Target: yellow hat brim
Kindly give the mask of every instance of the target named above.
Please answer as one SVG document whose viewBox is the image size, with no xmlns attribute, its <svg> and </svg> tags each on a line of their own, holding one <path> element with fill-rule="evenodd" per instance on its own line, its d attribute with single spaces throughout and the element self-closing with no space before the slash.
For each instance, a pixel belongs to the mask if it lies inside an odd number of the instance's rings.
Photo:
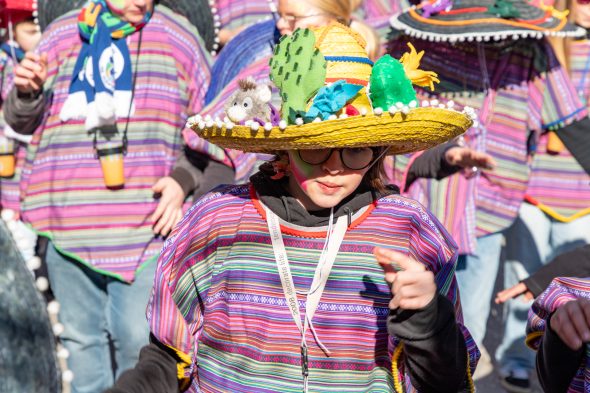
<svg viewBox="0 0 590 393">
<path fill-rule="evenodd" d="M 299 125 L 290 125 L 281 130 L 277 125 L 268 131 L 261 126 L 256 131 L 247 126 L 235 125 L 230 130 L 223 124 L 221 128 L 214 124 L 210 127 L 205 126 L 201 129 L 197 123 L 190 126 L 201 137 L 221 147 L 256 153 L 264 153 L 282 150 L 295 150 L 329 148 L 390 146 L 388 154 L 403 154 L 427 149 L 445 142 L 464 133 L 474 123 L 466 114 L 441 108 L 424 107 L 412 109 L 408 114 L 397 112 L 392 115 L 387 111 L 380 115 L 355 116 Z"/>
</svg>

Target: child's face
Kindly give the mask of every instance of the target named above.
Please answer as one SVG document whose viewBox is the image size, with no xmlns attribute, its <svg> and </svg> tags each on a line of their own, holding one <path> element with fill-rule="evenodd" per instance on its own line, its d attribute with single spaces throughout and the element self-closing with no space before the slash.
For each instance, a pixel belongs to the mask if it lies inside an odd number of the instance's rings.
<svg viewBox="0 0 590 393">
<path fill-rule="evenodd" d="M 572 0 L 571 10 L 576 24 L 577 24 L 585 28 L 590 28 L 590 2 L 582 0 L 584 1 Z"/>
<path fill-rule="evenodd" d="M 41 38 L 41 33 L 38 28 L 33 22 L 26 21 L 16 24 L 14 27 L 14 38 L 17 43 L 20 47 L 25 52 L 34 50 Z"/>
<path fill-rule="evenodd" d="M 133 24 L 137 24 L 141 23 L 148 12 L 152 12 L 153 6 L 153 0 L 106 0 L 109 7 L 113 14 L 119 15 L 122 20 Z"/>
<path fill-rule="evenodd" d="M 302 160 L 297 151 L 288 151 L 289 163 L 289 190 L 293 196 L 297 198 L 307 210 L 316 210 L 333 207 L 337 205 L 356 190 L 360 184 L 369 167 L 357 170 L 350 169 L 343 165 L 338 149 L 333 151 L 325 163 L 315 165 L 309 164 Z"/>
</svg>

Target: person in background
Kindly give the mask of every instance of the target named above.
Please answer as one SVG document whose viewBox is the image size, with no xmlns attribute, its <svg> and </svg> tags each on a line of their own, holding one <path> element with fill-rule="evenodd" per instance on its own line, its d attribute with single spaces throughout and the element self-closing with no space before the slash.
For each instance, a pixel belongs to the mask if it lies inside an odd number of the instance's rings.
<svg viewBox="0 0 590 393">
<path fill-rule="evenodd" d="M 189 115 L 200 112 L 209 80 L 209 58 L 195 27 L 182 17 L 163 5 L 154 5 L 152 0 L 92 0 L 85 9 L 68 12 L 47 27 L 36 53 L 28 52 L 15 73 L 15 87 L 5 101 L 6 120 L 16 132 L 32 134 L 21 182 L 21 218 L 50 241 L 46 256 L 51 287 L 61 306 L 59 318 L 65 328 L 61 340 L 70 353 L 68 364 L 74 375 L 72 392 L 98 392 L 110 386 L 118 375 L 135 364 L 141 347 L 147 343 L 148 333 L 144 312 L 152 285 L 156 259 L 165 237 L 183 214 L 186 198 L 202 184 L 204 169 L 220 168 L 219 183 L 233 183 L 233 169 L 208 158 L 208 142 L 201 142 L 201 152 L 184 149 L 182 132 Z M 193 162 L 202 166 L 198 171 Z"/>
<path fill-rule="evenodd" d="M 459 143 L 492 156 L 496 163 L 494 170 L 466 170 L 443 179 L 420 179 L 413 182 L 406 195 L 414 198 L 432 210 L 458 242 L 460 255 L 456 273 L 461 292 L 465 322 L 482 351 L 482 359 L 475 378 L 480 378 L 494 371 L 491 358 L 483 346 L 488 316 L 494 293 L 493 289 L 499 266 L 503 237 L 513 246 L 522 243 L 523 236 L 505 235 L 505 231 L 517 220 L 519 209 L 529 207 L 525 197 L 536 177 L 528 165 L 538 163 L 540 150 L 549 130 L 560 130 L 587 120 L 587 109 L 578 99 L 565 69 L 561 67 L 550 45 L 538 31 L 543 28 L 555 35 L 582 35 L 581 30 L 568 23 L 564 15 L 551 8 L 542 9 L 522 1 L 510 2 L 521 11 L 526 9 L 528 13 L 513 26 L 509 14 L 494 13 L 495 2 L 462 1 L 458 2 L 426 2 L 391 19 L 393 27 L 405 34 L 391 39 L 388 52 L 397 57 L 406 48 L 406 41 L 411 40 L 418 50 L 425 50 L 428 55 L 421 61 L 437 71 L 443 82 L 434 93 L 421 87 L 419 93 L 423 105 L 440 105 L 458 108 L 471 107 L 479 119 Z M 496 355 L 502 365 L 501 382 L 507 390 L 518 392 L 531 390 L 527 370 L 519 369 L 509 359 L 508 343 L 524 342 L 520 335 L 524 332 L 522 328 L 505 328 L 504 343 Z M 406 179 L 405 173 L 415 156 L 397 158 L 393 178 Z M 576 179 L 570 186 L 585 193 L 576 171 Z M 573 171 L 578 170 L 575 162 L 571 162 Z M 515 29 L 508 34 L 508 24 Z M 530 248 L 523 248 L 523 252 L 530 252 Z M 563 181 L 571 179 L 568 174 Z M 564 199 L 571 202 L 568 195 Z"/>
<path fill-rule="evenodd" d="M 9 228 L 16 243 L 25 261 L 31 260 L 35 254 L 36 236 L 20 219 L 19 187 L 20 183 L 20 175 L 25 157 L 27 144 L 31 138 L 17 133 L 4 123 L 4 114 L 0 112 L 0 210 L 4 219 L 10 223 Z M 25 52 L 34 50 L 41 37 L 39 26 L 34 22 L 33 14 L 36 10 L 35 6 L 32 1 L 1 0 L 0 5 L 0 27 L 6 29 L 0 49 L 0 90 L 1 102 L 4 103 L 13 85 L 13 76 L 14 66 L 20 62 L 24 57 Z"/>
<path fill-rule="evenodd" d="M 557 256 L 550 262 L 543 266 L 530 276 L 524 279 L 519 283 L 496 294 L 496 303 L 500 304 L 504 303 L 510 299 L 516 298 L 522 295 L 525 302 L 531 301 L 545 291 L 553 279 L 560 277 L 566 277 L 585 278 L 590 277 L 590 245 L 586 245 L 564 253 Z"/>
<path fill-rule="evenodd" d="M 518 218 L 506 234 L 506 261 L 504 269 L 504 287 L 508 288 L 524 280 L 560 254 L 590 243 L 590 158 L 588 151 L 590 140 L 590 120 L 586 119 L 570 122 L 566 120 L 534 139 L 535 153 L 532 159 L 530 176 L 524 202 L 520 208 Z M 518 300 L 508 300 L 506 304 L 506 320 L 504 337 L 498 353 L 504 372 L 513 374 L 526 381 L 535 366 L 534 354 L 524 345 L 524 334 L 527 322 L 526 314 L 531 305 Z M 586 30 L 580 38 L 561 38 L 565 43 L 563 52 L 559 57 L 565 60 L 564 68 L 570 76 L 571 95 L 578 98 L 584 111 L 589 107 L 590 87 L 590 65 L 588 58 L 590 47 Z M 590 27 L 590 4 L 584 1 L 573 0 L 569 4 L 571 11 L 569 17 L 581 30 Z"/>
</svg>

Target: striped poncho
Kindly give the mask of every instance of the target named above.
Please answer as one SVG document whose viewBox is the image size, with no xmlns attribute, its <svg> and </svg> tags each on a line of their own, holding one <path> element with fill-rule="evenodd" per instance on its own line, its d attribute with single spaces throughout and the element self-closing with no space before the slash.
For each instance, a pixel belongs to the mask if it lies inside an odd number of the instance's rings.
<svg viewBox="0 0 590 393">
<path fill-rule="evenodd" d="M 0 154 L 7 153 L 11 150 L 13 151 L 16 159 L 16 171 L 14 176 L 10 178 L 0 178 L 0 210 L 5 209 L 10 209 L 18 212 L 20 209 L 19 197 L 20 193 L 19 187 L 20 179 L 20 172 L 22 168 L 22 163 L 25 157 L 26 149 L 26 145 L 13 139 L 9 139 L 7 144 L 0 147 Z M 3 50 L 0 54 L 0 76 L 1 80 L 0 85 L 1 90 L 0 95 L 2 102 L 4 102 L 13 85 L 13 61 Z M 5 136 L 4 130 L 5 124 L 3 112 L 0 110 L 0 138 Z"/>
<path fill-rule="evenodd" d="M 550 318 L 557 308 L 570 301 L 582 298 L 590 299 L 590 279 L 572 278 L 556 278 L 549 286 L 535 301 L 529 313 L 526 342 L 528 346 L 535 350 L 539 349 Z M 568 389 L 568 393 L 585 393 L 590 392 L 590 350 L 587 343 L 586 355 L 583 362 L 574 377 Z"/>
<path fill-rule="evenodd" d="M 152 232 L 152 223 L 149 219 L 158 203 L 151 188 L 157 180 L 170 174 L 183 142 L 181 132 L 189 115 L 200 111 L 209 80 L 209 59 L 195 28 L 184 18 L 159 5 L 149 23 L 142 29 L 140 55 L 137 56 L 139 33 L 127 37 L 133 71 L 137 76 L 134 95 L 135 112 L 128 121 L 128 152 L 124 159 L 125 177 L 125 189 L 113 191 L 105 187 L 101 167 L 93 148 L 93 136 L 84 130 L 84 120 L 60 121 L 59 114 L 67 97 L 73 70 L 81 45 L 77 23 L 78 11 L 71 12 L 54 22 L 45 33 L 38 51 L 48 53 L 48 78 L 45 87 L 50 103 L 43 122 L 34 135 L 23 171 L 21 186 L 24 196 L 22 203 L 23 218 L 37 231 L 51 238 L 59 250 L 100 272 L 127 281 L 133 281 L 136 271 L 150 259 L 156 257 L 163 243 Z M 98 143 L 104 143 L 106 135 L 120 142 L 127 118 L 117 119 L 116 129 L 98 133 Z M 199 147 L 208 152 L 208 143 L 200 141 Z"/>
<path fill-rule="evenodd" d="M 278 0 L 214 0 L 212 5 L 217 11 L 219 17 L 220 29 L 236 30 L 264 20 L 271 19 L 272 15 L 271 10 L 275 8 L 278 3 Z"/>
<path fill-rule="evenodd" d="M 422 40 L 411 39 L 417 50 L 426 50 L 421 67 L 438 73 L 441 82 L 434 93 L 421 91 L 422 98 L 436 99 L 443 104 L 453 99 L 456 110 L 468 105 L 478 111 L 479 123 L 465 134 L 466 144 L 475 149 L 492 155 L 497 163 L 496 169 L 467 178 L 461 172 L 442 180 L 422 179 L 414 182 L 408 194 L 421 202 L 435 214 L 458 242 L 461 253 L 475 253 L 475 241 L 477 237 L 503 230 L 512 224 L 528 189 L 531 172 L 529 165 L 530 153 L 541 133 L 550 128 L 560 127 L 587 116 L 587 109 L 578 99 L 565 71 L 559 64 L 549 44 L 542 40 L 521 40 L 512 42 L 503 48 L 480 44 L 485 49 L 478 54 L 477 45 L 443 45 Z M 396 159 L 395 171 L 391 174 L 399 184 L 408 165 L 408 157 Z M 406 50 L 404 39 L 391 47 L 394 55 Z"/>
<path fill-rule="evenodd" d="M 543 135 L 539 142 L 537 151 L 532 164 L 532 172 L 527 195 L 529 200 L 555 219 L 566 222 L 590 213 L 590 177 L 566 148 L 559 152 L 547 152 L 548 135 Z M 562 100 L 566 90 L 570 94 L 575 94 L 587 108 L 590 104 L 590 40 L 577 40 L 570 43 L 569 50 L 569 72 L 574 90 L 565 86 L 555 91 L 552 98 L 557 101 Z"/>
<path fill-rule="evenodd" d="M 301 392 L 300 335 L 286 304 L 263 208 L 251 186 L 244 184 L 208 194 L 194 205 L 166 242 L 159 260 L 152 297 L 147 312 L 151 330 L 158 340 L 189 356 L 191 366 L 185 372 L 193 379 L 189 392 Z M 408 253 L 433 271 L 439 290 L 454 303 L 458 321 L 462 320 L 454 273 L 456 258 L 456 245 L 437 220 L 416 202 L 399 196 L 387 196 L 355 213 L 345 236 L 313 320 L 317 336 L 332 353 L 328 359 L 308 330 L 310 379 L 309 392 L 392 392 L 394 384 L 391 358 L 399 342 L 387 334 L 386 321 L 391 294 L 382 270 L 371 253 L 375 246 L 382 246 Z M 295 286 L 299 292 L 309 289 L 326 234 L 326 227 L 301 227 L 282 221 L 281 227 Z M 471 369 L 475 366 L 479 354 L 466 329 L 460 324 L 465 336 Z M 398 370 L 408 391 L 413 390 L 401 359 Z M 306 307 L 299 297 L 300 308 Z"/>
</svg>

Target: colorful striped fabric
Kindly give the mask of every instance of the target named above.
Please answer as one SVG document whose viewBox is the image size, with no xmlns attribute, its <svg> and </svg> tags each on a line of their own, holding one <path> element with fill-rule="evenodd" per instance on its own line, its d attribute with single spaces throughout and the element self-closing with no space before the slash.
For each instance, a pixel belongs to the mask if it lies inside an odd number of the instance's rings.
<svg viewBox="0 0 590 393">
<path fill-rule="evenodd" d="M 526 341 L 528 346 L 535 350 L 540 347 L 543 335 L 546 330 L 548 321 L 553 312 L 559 307 L 570 301 L 583 298 L 590 299 L 590 278 L 562 278 L 555 278 L 547 289 L 535 300 L 529 313 L 527 329 L 527 337 Z M 585 393 L 590 392 L 590 347 L 587 346 L 585 359 L 574 377 L 568 389 L 567 393 Z"/>
<path fill-rule="evenodd" d="M 384 45 L 386 42 L 387 36 L 391 28 L 389 21 L 392 15 L 403 12 L 405 10 L 410 6 L 410 2 L 407 0 L 363 0 L 362 3 L 355 13 L 357 19 L 366 23 L 376 30 Z"/>
<path fill-rule="evenodd" d="M 153 292 L 147 313 L 152 333 L 162 342 L 192 357 L 193 364 L 186 374 L 193 378 L 190 392 L 301 392 L 300 336 L 285 301 L 263 208 L 250 185 L 234 186 L 206 195 L 193 206 L 166 242 L 159 260 Z M 331 352 L 329 359 L 316 344 L 312 333 L 308 331 L 310 366 L 309 392 L 392 392 L 394 383 L 391 371 L 391 357 L 399 341 L 387 336 L 386 321 L 391 295 L 382 270 L 371 253 L 375 246 L 383 246 L 408 253 L 432 270 L 439 288 L 455 305 L 458 321 L 462 319 L 454 272 L 457 254 L 454 241 L 435 218 L 416 202 L 399 196 L 388 196 L 357 212 L 345 236 L 313 321 L 318 338 Z M 325 237 L 326 227 L 307 228 L 282 222 L 281 227 L 295 285 L 300 292 L 309 289 Z M 467 330 L 461 324 L 469 351 L 470 367 L 475 367 L 479 353 Z M 407 374 L 404 380 L 408 391 L 413 391 Z M 404 375 L 404 362 L 400 361 L 400 375 Z M 300 297 L 300 307 L 306 306 Z"/>
<path fill-rule="evenodd" d="M 222 89 L 220 93 L 199 113 L 203 116 L 209 115 L 214 118 L 217 117 L 224 119 L 225 115 L 225 106 L 230 96 L 236 92 L 239 88 L 238 81 L 242 79 L 253 78 L 256 83 L 260 85 L 268 85 L 273 87 L 273 103 L 277 108 L 280 107 L 280 97 L 276 88 L 269 78 L 269 74 L 270 70 L 268 64 L 271 54 L 268 54 L 246 67 Z M 247 182 L 249 178 L 257 169 L 262 160 L 267 159 L 269 155 L 261 155 L 250 153 L 244 153 L 227 149 L 228 156 L 233 158 L 232 164 L 236 172 L 235 178 L 237 183 L 243 183 Z M 191 132 L 186 134 L 187 143 L 191 146 L 201 143 L 202 139 L 198 137 L 196 133 Z M 221 149 L 214 145 L 209 144 L 210 148 Z"/>
<path fill-rule="evenodd" d="M 151 188 L 159 178 L 170 174 L 183 142 L 181 132 L 189 115 L 200 111 L 209 80 L 208 56 L 201 41 L 197 39 L 196 29 L 182 17 L 161 6 L 157 6 L 152 19 L 142 30 L 141 54 L 136 64 L 139 33 L 127 37 L 133 65 L 137 78 L 135 92 L 135 113 L 129 121 L 128 130 L 129 146 L 124 162 L 126 180 L 124 189 L 112 191 L 104 186 L 102 170 L 93 150 L 92 136 L 85 132 L 83 121 L 69 121 L 63 124 L 59 118 L 60 109 L 67 97 L 73 69 L 81 44 L 77 28 L 77 11 L 68 14 L 54 22 L 44 34 L 39 51 L 48 53 L 48 79 L 45 89 L 52 92 L 52 102 L 42 126 L 35 132 L 23 171 L 21 189 L 25 194 L 22 206 L 24 220 L 32 224 L 35 230 L 51 238 L 58 249 L 100 272 L 127 281 L 132 281 L 136 272 L 146 261 L 158 255 L 163 242 L 153 235 L 150 217 L 158 203 Z M 127 121 L 124 117 L 117 122 L 117 133 L 110 129 L 112 139 L 119 142 Z M 98 138 L 99 145 L 106 143 L 102 131 Z"/>
<path fill-rule="evenodd" d="M 487 152 L 495 158 L 497 165 L 494 171 L 486 171 L 468 179 L 460 173 L 439 181 L 432 179 L 421 179 L 413 183 L 408 194 L 421 202 L 439 218 L 459 243 L 460 253 L 469 254 L 475 252 L 475 237 L 497 232 L 510 226 L 516 216 L 527 190 L 530 172 L 528 164 L 529 156 L 527 147 L 530 133 L 539 134 L 548 128 L 567 124 L 587 116 L 587 111 L 574 94 L 564 70 L 560 66 L 549 44 L 541 40 L 521 40 L 497 49 L 489 46 L 479 55 L 474 44 L 449 46 L 423 40 L 411 39 L 417 49 L 426 51 L 420 68 L 437 72 L 442 82 L 435 93 L 421 91 L 421 98 L 436 99 L 442 103 L 453 100 L 457 109 L 469 106 L 478 111 L 480 125 L 470 129 L 465 136 L 467 144 L 478 150 Z M 395 181 L 400 182 L 407 167 L 408 159 L 398 159 L 393 173 Z M 407 49 L 404 39 L 392 46 L 393 55 L 398 56 Z M 483 93 L 486 81 L 493 87 L 487 95 Z M 482 57 L 481 68 L 478 56 Z"/>
<path fill-rule="evenodd" d="M 214 0 L 215 7 L 219 16 L 219 21 L 221 25 L 220 29 L 226 29 L 233 30 L 245 27 L 258 22 L 272 18 L 271 7 L 271 2 L 275 8 L 279 1 L 275 0 Z"/>
<path fill-rule="evenodd" d="M 22 168 L 22 163 L 25 157 L 26 151 L 26 145 L 14 140 L 9 140 L 9 145 L 14 149 L 16 161 L 15 174 L 12 178 L 0 178 L 0 210 L 5 209 L 10 209 L 16 212 L 20 211 L 19 194 L 20 172 Z M 4 52 L 0 52 L 0 76 L 1 80 L 0 89 L 1 87 L 0 95 L 3 103 L 13 85 L 13 60 Z M 4 128 L 5 124 L 3 111 L 0 111 L 0 137 L 4 137 Z"/>
<path fill-rule="evenodd" d="M 584 39 L 582 40 L 572 40 L 568 48 L 570 77 L 573 84 L 580 99 L 588 106 L 590 102 L 590 40 Z"/>
<path fill-rule="evenodd" d="M 547 152 L 547 134 L 540 138 L 532 166 L 532 172 L 527 195 L 531 197 L 537 202 L 549 208 L 548 212 L 553 218 L 563 221 L 586 214 L 590 214 L 590 177 L 566 148 L 557 154 Z M 560 88 L 555 90 L 552 99 L 559 101 L 564 96 L 577 95 L 584 105 L 589 106 L 590 78 L 590 41 L 586 40 L 579 41 L 572 41 L 569 52 L 571 85 L 561 81 Z"/>
<path fill-rule="evenodd" d="M 230 81 L 236 77 L 242 70 L 258 60 L 264 57 L 268 58 L 273 53 L 275 44 L 279 37 L 279 33 L 273 20 L 263 22 L 254 24 L 241 32 L 237 35 L 224 47 L 217 57 L 211 71 L 211 83 L 206 95 L 205 102 L 207 104 L 213 100 Z"/>
</svg>

